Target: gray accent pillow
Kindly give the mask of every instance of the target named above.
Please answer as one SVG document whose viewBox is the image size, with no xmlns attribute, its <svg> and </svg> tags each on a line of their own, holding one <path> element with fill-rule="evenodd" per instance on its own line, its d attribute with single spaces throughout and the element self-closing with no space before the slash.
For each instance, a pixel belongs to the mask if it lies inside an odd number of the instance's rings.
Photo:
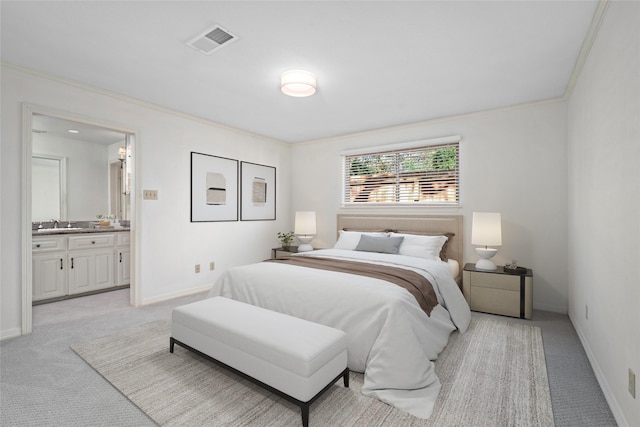
<svg viewBox="0 0 640 427">
<path fill-rule="evenodd" d="M 382 253 L 393 254 L 397 254 L 401 243 L 404 238 L 403 236 L 372 236 L 363 234 L 360 239 L 358 244 L 355 249 L 357 251 L 362 251 Z"/>
</svg>

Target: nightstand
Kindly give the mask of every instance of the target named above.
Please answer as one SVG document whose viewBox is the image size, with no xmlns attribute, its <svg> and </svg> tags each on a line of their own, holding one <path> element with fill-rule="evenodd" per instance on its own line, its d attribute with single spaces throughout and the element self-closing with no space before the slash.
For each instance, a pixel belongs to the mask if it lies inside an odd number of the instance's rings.
<svg viewBox="0 0 640 427">
<path fill-rule="evenodd" d="M 507 272 L 500 266 L 494 271 L 476 270 L 475 264 L 467 263 L 463 270 L 463 293 L 472 310 L 489 313 L 522 318 L 531 319 L 533 311 L 532 307 L 533 291 L 533 273 L 531 269 L 527 269 L 520 272 Z"/>
<path fill-rule="evenodd" d="M 282 247 L 272 248 L 272 252 L 271 259 L 277 259 L 279 258 L 288 256 L 295 253 L 298 253 L 298 246 L 289 246 L 286 250 Z M 321 248 L 313 248 L 312 251 L 323 249 Z"/>
<path fill-rule="evenodd" d="M 290 246 L 285 249 L 282 247 L 272 248 L 272 252 L 271 259 L 276 259 L 290 255 L 298 252 L 298 247 L 296 246 Z"/>
</svg>

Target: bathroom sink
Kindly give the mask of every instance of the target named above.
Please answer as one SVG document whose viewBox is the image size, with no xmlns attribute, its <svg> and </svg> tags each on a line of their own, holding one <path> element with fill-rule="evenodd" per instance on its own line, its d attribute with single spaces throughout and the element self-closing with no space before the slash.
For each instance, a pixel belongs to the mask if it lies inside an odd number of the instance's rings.
<svg viewBox="0 0 640 427">
<path fill-rule="evenodd" d="M 84 228 L 80 227 L 65 227 L 61 228 L 47 228 L 39 229 L 36 231 L 41 232 L 52 232 L 61 233 L 69 231 L 74 231 L 81 230 Z"/>
</svg>

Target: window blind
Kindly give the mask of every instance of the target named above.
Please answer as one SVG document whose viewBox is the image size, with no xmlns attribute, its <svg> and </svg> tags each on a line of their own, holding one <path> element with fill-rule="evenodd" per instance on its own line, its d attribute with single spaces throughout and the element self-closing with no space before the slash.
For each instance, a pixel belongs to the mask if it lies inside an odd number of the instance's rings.
<svg viewBox="0 0 640 427">
<path fill-rule="evenodd" d="M 453 142 L 442 143 L 431 145 L 402 144 L 397 150 L 385 145 L 382 152 L 373 148 L 367 153 L 360 149 L 356 154 L 343 153 L 343 204 L 428 205 L 459 205 L 459 138 Z"/>
</svg>

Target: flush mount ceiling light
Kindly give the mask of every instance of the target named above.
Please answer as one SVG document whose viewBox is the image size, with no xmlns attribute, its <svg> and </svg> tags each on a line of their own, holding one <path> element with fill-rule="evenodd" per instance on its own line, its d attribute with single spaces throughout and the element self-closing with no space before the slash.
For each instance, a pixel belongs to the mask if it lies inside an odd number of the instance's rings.
<svg viewBox="0 0 640 427">
<path fill-rule="evenodd" d="M 316 91 L 316 75 L 310 72 L 302 70 L 290 70 L 281 74 L 281 90 L 284 94 L 295 97 L 305 97 L 313 95 Z"/>
</svg>

